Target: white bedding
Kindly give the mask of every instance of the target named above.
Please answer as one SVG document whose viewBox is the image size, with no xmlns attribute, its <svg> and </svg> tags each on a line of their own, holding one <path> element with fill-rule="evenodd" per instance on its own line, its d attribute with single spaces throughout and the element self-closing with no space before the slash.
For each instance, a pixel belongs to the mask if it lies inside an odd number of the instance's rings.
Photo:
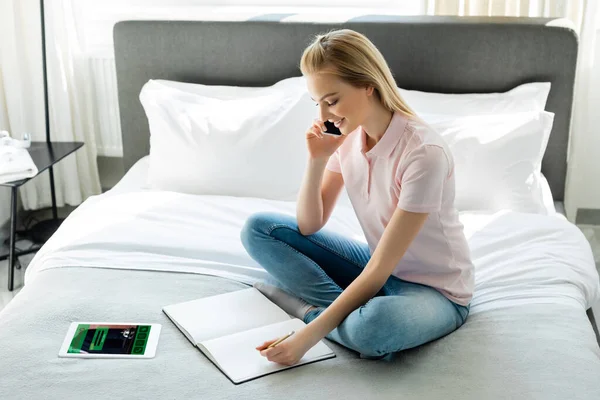
<svg viewBox="0 0 600 400">
<path fill-rule="evenodd" d="M 36 255 L 25 272 L 26 285 L 45 269 L 74 266 L 171 271 L 215 275 L 247 283 L 266 277 L 266 272 L 247 255 L 239 239 L 241 227 L 248 216 L 257 211 L 273 211 L 294 214 L 295 202 L 216 196 L 202 196 L 150 190 L 145 187 L 148 161 L 144 158 L 131 168 L 124 178 L 109 192 L 89 198 L 69 216 L 55 234 Z M 543 303 L 589 308 L 600 296 L 598 275 L 589 244 L 579 229 L 559 214 L 549 216 L 502 211 L 494 213 L 461 213 L 476 270 L 475 281 L 476 287 L 470 313 L 522 304 Z M 363 241 L 364 237 L 352 209 L 341 203 L 336 208 L 325 229 L 330 229 Z"/>
</svg>

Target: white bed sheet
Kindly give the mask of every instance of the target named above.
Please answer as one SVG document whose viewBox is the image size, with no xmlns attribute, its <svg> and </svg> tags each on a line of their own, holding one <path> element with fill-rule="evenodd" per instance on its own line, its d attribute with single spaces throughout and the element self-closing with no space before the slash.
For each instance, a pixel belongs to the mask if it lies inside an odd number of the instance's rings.
<svg viewBox="0 0 600 400">
<path fill-rule="evenodd" d="M 66 219 L 59 229 L 34 257 L 24 275 L 27 284 L 45 269 L 74 266 L 169 271 L 215 275 L 250 284 L 266 277 L 266 271 L 248 256 L 239 239 L 239 233 L 247 217 L 257 211 L 270 211 L 294 214 L 296 203 L 252 198 L 240 198 L 224 196 L 202 196 L 150 190 L 146 184 L 148 160 L 144 158 L 135 164 L 115 187 L 106 193 L 89 198 Z M 461 213 L 460 217 L 470 246 L 475 267 L 475 293 L 470 313 L 522 304 L 541 303 L 569 305 L 588 309 L 600 296 L 600 284 L 590 245 L 580 230 L 559 214 L 548 216 L 507 211 L 492 213 Z M 365 242 L 359 223 L 351 207 L 343 204 L 336 207 L 326 228 Z"/>
</svg>

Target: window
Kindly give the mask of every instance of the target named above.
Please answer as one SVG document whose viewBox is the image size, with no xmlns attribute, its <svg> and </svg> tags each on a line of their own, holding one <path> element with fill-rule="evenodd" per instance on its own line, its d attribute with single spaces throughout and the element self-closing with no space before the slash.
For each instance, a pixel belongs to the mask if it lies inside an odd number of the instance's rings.
<svg viewBox="0 0 600 400">
<path fill-rule="evenodd" d="M 242 20 L 265 14 L 301 14 L 316 21 L 322 15 L 329 20 L 336 17 L 343 21 L 356 15 L 373 14 L 426 15 L 426 1 L 404 0 L 371 0 L 367 2 L 363 0 L 225 0 L 221 1 L 195 0 L 105 0 L 101 2 L 94 0 L 71 0 L 80 44 L 84 53 L 112 54 L 112 32 L 114 24 L 120 20 L 141 19 L 176 19 L 185 20 L 196 19 L 219 20 Z M 303 18 L 292 16 L 288 18 Z"/>
</svg>

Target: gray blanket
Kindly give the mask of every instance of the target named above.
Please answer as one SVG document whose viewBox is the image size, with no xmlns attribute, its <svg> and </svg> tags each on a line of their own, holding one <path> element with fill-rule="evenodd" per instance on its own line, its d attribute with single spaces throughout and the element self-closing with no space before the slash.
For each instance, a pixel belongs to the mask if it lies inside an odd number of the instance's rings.
<svg viewBox="0 0 600 400">
<path fill-rule="evenodd" d="M 593 331 L 584 311 L 570 307 L 543 304 L 497 310 L 471 315 L 464 326 L 446 337 L 418 348 L 398 353 L 392 361 L 362 360 L 354 353 L 332 342 L 327 342 L 337 354 L 336 358 L 281 372 L 235 386 L 205 358 L 161 312 L 164 305 L 241 289 L 244 285 L 217 277 L 175 273 L 79 268 L 60 268 L 45 271 L 24 288 L 0 314 L 0 397 L 4 399 L 66 399 L 75 398 L 104 399 L 124 398 L 139 399 L 433 399 L 600 399 L 600 352 Z M 163 325 L 156 358 L 148 360 L 94 360 L 58 358 L 57 354 L 70 322 L 78 320 L 133 321 L 157 322 Z"/>
</svg>

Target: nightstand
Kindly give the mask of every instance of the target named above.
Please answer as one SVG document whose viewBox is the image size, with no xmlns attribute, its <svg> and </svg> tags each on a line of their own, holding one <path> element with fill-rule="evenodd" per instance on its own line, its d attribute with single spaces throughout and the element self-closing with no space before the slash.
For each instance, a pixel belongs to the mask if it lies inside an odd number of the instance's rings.
<svg viewBox="0 0 600 400">
<path fill-rule="evenodd" d="M 84 142 L 32 142 L 28 150 L 31 157 L 38 169 L 38 175 L 48 168 L 50 175 L 50 182 L 52 202 L 52 207 L 53 221 L 58 221 L 53 170 L 53 165 L 57 163 L 65 157 L 74 152 L 83 146 Z M 0 184 L 0 186 L 11 187 L 10 239 L 9 250 L 8 254 L 0 254 L 0 261 L 8 258 L 8 290 L 12 292 L 14 285 L 14 270 L 17 257 L 38 251 L 41 245 L 35 245 L 31 248 L 23 251 L 15 252 L 15 242 L 17 215 L 17 196 L 19 187 L 35 177 Z"/>
</svg>

